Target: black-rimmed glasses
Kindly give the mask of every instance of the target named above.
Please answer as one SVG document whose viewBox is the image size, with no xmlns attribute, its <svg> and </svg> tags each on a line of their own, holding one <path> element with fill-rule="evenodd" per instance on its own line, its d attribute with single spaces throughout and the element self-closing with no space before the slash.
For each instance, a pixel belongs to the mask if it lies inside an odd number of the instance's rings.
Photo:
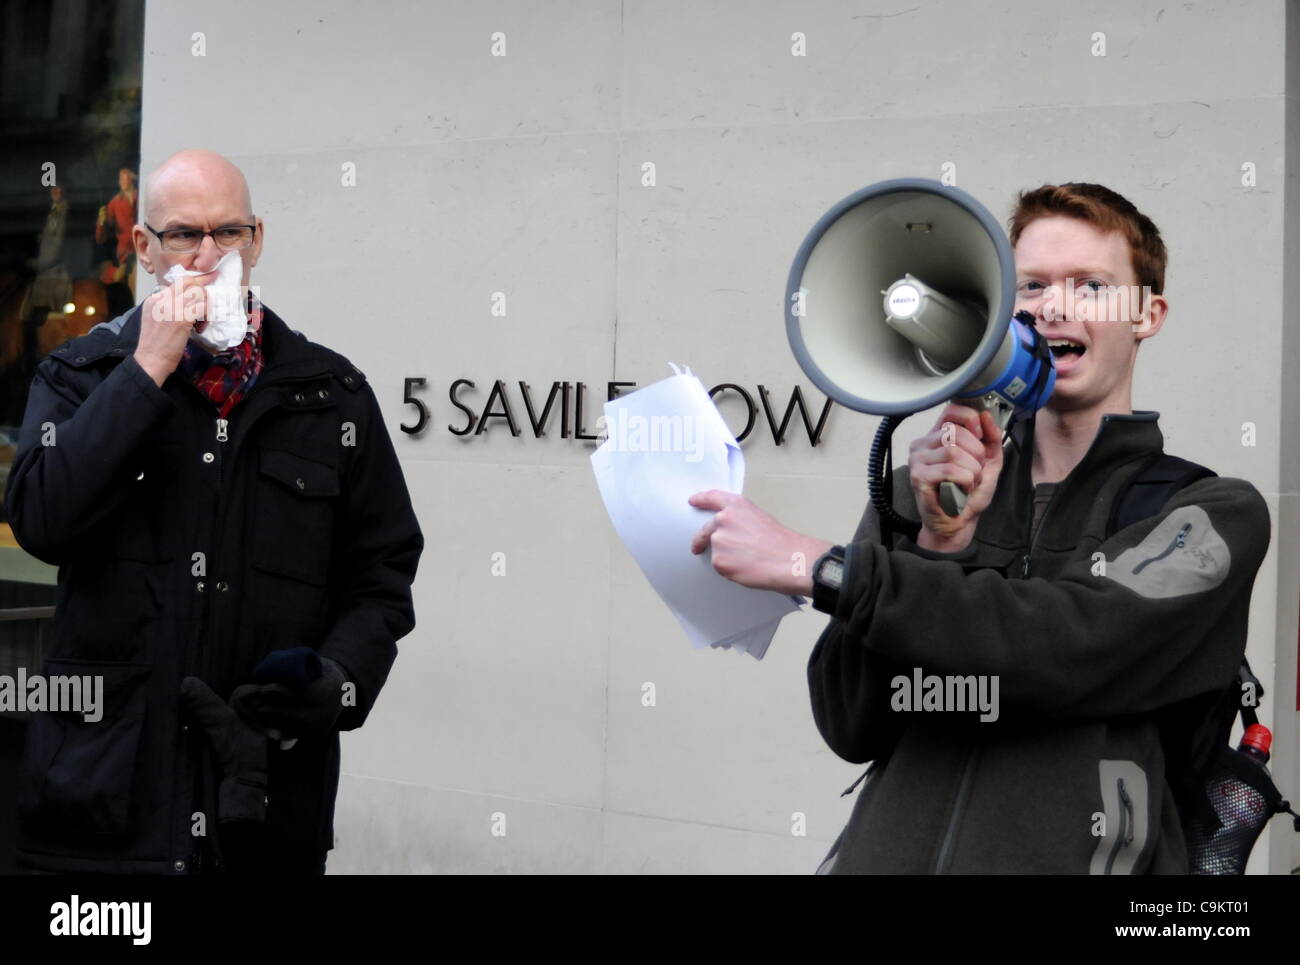
<svg viewBox="0 0 1300 965">
<path fill-rule="evenodd" d="M 246 248 L 252 244 L 256 229 L 256 225 L 225 225 L 209 231 L 186 227 L 157 231 L 144 222 L 145 227 L 159 239 L 164 250 L 175 253 L 187 253 L 197 250 L 205 237 L 210 235 L 219 249 L 228 251 Z"/>
</svg>

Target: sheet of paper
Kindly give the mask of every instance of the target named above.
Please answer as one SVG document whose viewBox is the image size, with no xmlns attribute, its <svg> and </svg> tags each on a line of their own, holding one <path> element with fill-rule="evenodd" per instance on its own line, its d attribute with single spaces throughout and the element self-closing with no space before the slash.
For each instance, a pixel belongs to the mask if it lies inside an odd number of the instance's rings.
<svg viewBox="0 0 1300 965">
<path fill-rule="evenodd" d="M 697 556 L 690 552 L 691 539 L 712 515 L 687 504 L 690 495 L 710 488 L 742 493 L 745 461 L 740 447 L 697 377 L 672 365 L 675 375 L 604 405 L 606 439 L 592 455 L 592 465 L 605 507 L 619 536 L 651 584 L 675 616 L 693 646 L 732 649 L 762 659 L 782 617 L 798 609 L 803 600 L 770 591 L 750 589 L 723 578 L 713 569 L 710 552 Z"/>
</svg>

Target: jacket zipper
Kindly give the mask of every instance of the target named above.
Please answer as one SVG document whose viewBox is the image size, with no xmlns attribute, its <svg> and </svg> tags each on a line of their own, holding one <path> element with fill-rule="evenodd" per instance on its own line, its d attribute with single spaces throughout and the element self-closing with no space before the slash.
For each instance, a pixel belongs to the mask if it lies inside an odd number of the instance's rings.
<svg viewBox="0 0 1300 965">
<path fill-rule="evenodd" d="M 1177 548 L 1185 548 L 1185 540 L 1192 526 L 1191 522 L 1186 522 L 1170 543 L 1161 553 L 1138 564 L 1132 571 L 1135 576 L 1149 564 L 1166 558 Z"/>
<path fill-rule="evenodd" d="M 205 592 L 201 605 L 201 618 L 199 634 L 195 644 L 193 673 L 201 679 L 207 679 L 206 668 L 204 664 L 210 627 L 210 602 Z M 208 556 L 205 581 L 209 582 L 222 540 L 222 518 L 225 507 L 224 481 L 218 488 L 217 504 L 213 513 L 218 523 L 213 530 L 213 552 Z M 206 407 L 211 405 L 211 400 L 200 391 L 191 380 L 179 372 L 175 372 L 180 381 L 200 400 L 200 405 Z M 224 444 L 229 438 L 229 418 L 216 417 L 216 440 Z M 252 390 L 232 407 L 231 414 L 267 384 L 265 378 L 259 378 Z M 198 873 L 202 866 L 202 854 L 200 850 L 190 852 L 192 873 Z M 308 381 L 318 378 L 327 371 L 285 378 L 280 382 Z M 200 765 L 194 773 L 202 781 Z"/>
<path fill-rule="evenodd" d="M 981 747 L 977 744 L 969 751 L 955 801 L 949 819 L 947 827 L 934 869 L 934 874 L 947 874 L 951 865 L 955 844 L 957 828 L 970 795 L 976 763 L 980 755 Z"/>
<path fill-rule="evenodd" d="M 1050 497 L 1035 528 L 1033 518 L 1033 495 L 1031 486 L 1029 521 L 1027 536 L 1029 547 L 1022 560 L 1022 578 L 1028 578 L 1030 570 L 1030 560 L 1038 539 L 1041 535 L 1049 513 L 1060 492 L 1060 487 L 1066 484 L 1064 479 Z"/>
<path fill-rule="evenodd" d="M 1120 824 L 1116 838 L 1116 843 L 1107 860 L 1104 873 L 1110 875 L 1120 851 L 1131 844 L 1134 838 L 1134 825 L 1132 800 L 1125 787 L 1123 778 L 1117 778 L 1117 793 L 1120 805 Z"/>
<path fill-rule="evenodd" d="M 214 529 L 212 551 L 209 555 L 208 561 L 211 573 L 211 566 L 219 561 L 226 527 L 224 515 L 226 504 L 225 480 L 228 476 L 228 470 L 225 464 L 227 454 L 223 453 L 222 475 L 223 479 L 218 491 L 217 504 L 214 511 L 216 522 Z M 231 416 L 257 394 L 266 383 L 260 378 L 249 393 L 238 400 L 227 416 Z M 219 442 L 226 442 L 229 438 L 230 418 L 216 418 L 216 437 Z M 301 381 L 312 381 L 328 373 L 327 371 L 304 375 L 288 377 L 270 384 L 281 385 Z M 247 438 L 254 422 L 243 427 L 243 438 Z M 205 618 L 205 634 L 208 622 Z M 233 451 L 228 455 L 233 458 Z"/>
<path fill-rule="evenodd" d="M 196 642 L 194 674 L 201 679 L 207 680 L 207 668 L 204 663 L 210 615 L 210 593 L 204 593 L 199 636 Z M 180 381 L 201 400 L 200 405 L 206 407 L 212 405 L 212 401 L 197 388 L 189 378 L 177 372 Z M 217 441 L 225 443 L 228 439 L 228 420 L 219 417 L 215 420 Z M 209 584 L 209 589 L 216 589 L 210 578 L 213 571 L 212 565 L 216 558 L 216 553 L 210 553 L 206 561 L 204 581 Z M 216 512 L 219 517 L 223 501 L 223 486 L 219 486 Z M 214 526 L 213 538 L 215 543 L 219 538 L 219 533 Z M 223 470 L 225 469 L 223 452 Z"/>
<path fill-rule="evenodd" d="M 219 558 L 224 526 L 226 459 L 223 452 L 223 482 L 218 488 L 217 502 L 214 512 L 213 544 L 207 559 L 207 582 L 211 583 L 211 575 Z M 204 663 L 210 626 L 210 606 L 209 595 L 205 593 L 202 604 L 201 627 L 196 644 L 194 659 L 194 674 L 201 679 L 207 679 L 207 668 Z M 230 418 L 216 417 L 216 440 L 223 443 L 229 440 Z M 178 377 L 201 402 L 202 406 L 211 406 L 211 400 L 206 396 L 183 374 L 177 373 Z M 261 377 L 247 395 L 240 398 L 231 410 L 230 416 L 258 392 L 266 383 Z M 311 381 L 328 372 L 318 372 L 310 375 L 292 376 L 271 384 L 275 385 L 300 381 Z"/>
<path fill-rule="evenodd" d="M 970 795 L 976 765 L 981 753 L 981 745 L 976 744 L 968 753 L 958 791 L 934 868 L 935 874 L 947 874 L 952 862 L 957 829 Z M 1052 494 L 1035 531 L 1033 520 L 1032 484 L 1030 490 L 1030 507 L 1027 523 L 1026 540 L 1030 546 L 1022 561 L 1022 577 L 1028 577 L 1031 555 L 1048 513 L 1059 492 L 1059 488 Z M 1032 466 L 1033 452 L 1029 454 Z"/>
<path fill-rule="evenodd" d="M 203 658 L 206 650 L 206 641 L 209 611 L 209 595 L 205 592 L 200 603 L 200 615 L 199 632 L 196 640 L 191 671 L 197 677 L 206 680 Z M 176 370 L 173 374 L 199 399 L 202 406 L 211 406 L 211 401 L 184 374 Z M 210 582 L 209 576 L 211 571 L 206 560 L 203 579 L 205 584 Z"/>
</svg>

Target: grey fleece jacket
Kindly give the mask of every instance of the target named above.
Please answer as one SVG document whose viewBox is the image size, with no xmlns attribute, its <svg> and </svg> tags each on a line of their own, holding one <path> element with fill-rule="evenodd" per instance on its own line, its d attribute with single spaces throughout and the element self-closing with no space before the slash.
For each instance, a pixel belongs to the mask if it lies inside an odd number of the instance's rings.
<svg viewBox="0 0 1300 965">
<path fill-rule="evenodd" d="M 815 646 L 808 669 L 814 720 L 831 749 L 849 762 L 873 764 L 852 814 L 823 869 L 833 873 L 1187 873 L 1187 856 L 1161 738 L 1205 712 L 1213 698 L 1233 681 L 1245 648 L 1251 587 L 1271 537 L 1268 507 L 1254 486 L 1244 480 L 1216 477 L 1198 481 L 1173 496 L 1160 513 L 1105 538 L 1111 507 L 1123 485 L 1163 448 L 1156 412 L 1106 416 L 1086 456 L 1057 488 L 1030 543 L 1032 496 L 1027 457 L 1008 444 L 995 497 L 967 550 L 955 554 L 933 553 L 900 536 L 886 549 L 875 510 L 869 506 L 846 555 L 845 580 L 837 611 Z M 996 680 L 997 715 L 951 709 L 982 675 L 987 696 Z M 918 518 L 905 465 L 893 475 L 894 506 L 906 517 Z M 927 678 L 943 683 L 947 710 L 934 709 L 937 692 Z"/>
</svg>

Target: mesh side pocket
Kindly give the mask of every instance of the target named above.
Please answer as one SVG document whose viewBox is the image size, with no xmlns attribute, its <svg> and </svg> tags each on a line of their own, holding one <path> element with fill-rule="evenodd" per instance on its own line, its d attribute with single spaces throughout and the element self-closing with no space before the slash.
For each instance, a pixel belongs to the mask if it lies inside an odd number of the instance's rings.
<svg viewBox="0 0 1300 965">
<path fill-rule="evenodd" d="M 1266 769 L 1237 750 L 1225 745 L 1218 755 L 1205 784 L 1207 795 L 1221 825 L 1215 829 L 1196 817 L 1187 819 L 1185 829 L 1189 858 L 1189 873 L 1196 875 L 1242 875 L 1253 846 L 1270 818 L 1281 810 L 1281 796 Z"/>
</svg>

